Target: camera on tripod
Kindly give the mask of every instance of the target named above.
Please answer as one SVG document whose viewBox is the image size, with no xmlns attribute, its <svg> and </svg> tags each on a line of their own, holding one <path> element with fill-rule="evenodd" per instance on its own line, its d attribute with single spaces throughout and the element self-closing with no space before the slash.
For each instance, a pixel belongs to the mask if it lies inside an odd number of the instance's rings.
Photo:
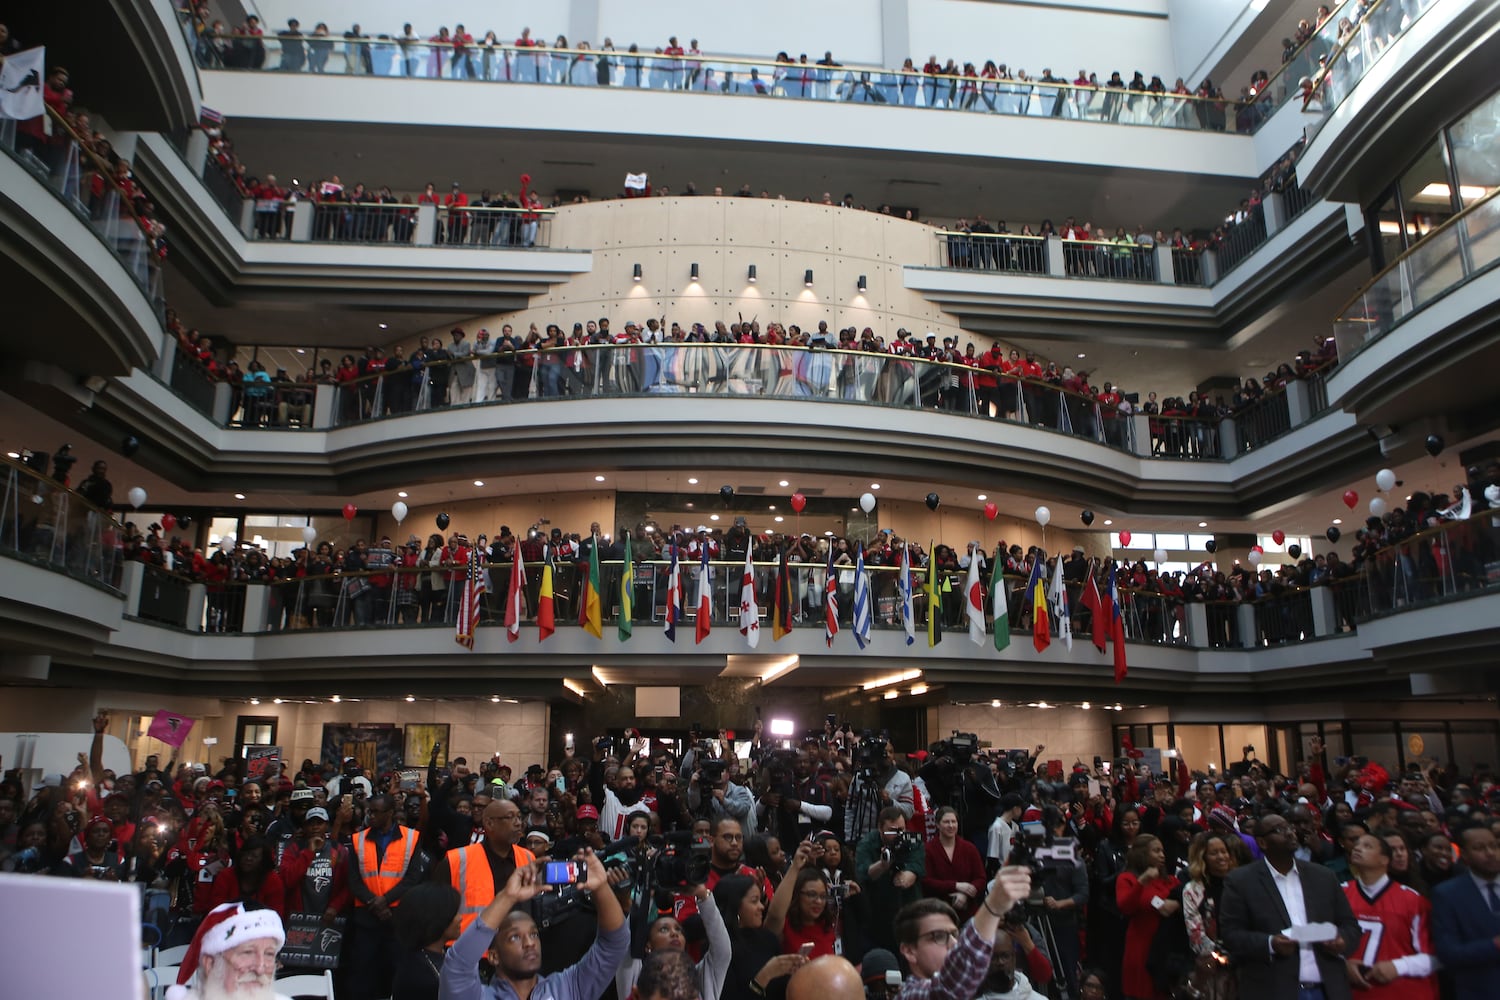
<svg viewBox="0 0 1500 1000">
<path fill-rule="evenodd" d="M 853 767 L 856 774 L 866 781 L 872 781 L 885 770 L 887 739 L 875 736 L 866 731 L 860 739 L 855 748 Z"/>
<path fill-rule="evenodd" d="M 1045 866 L 1044 861 L 1039 855 L 1046 849 L 1047 836 L 1045 827 L 1040 821 L 1022 822 L 1019 832 L 1013 835 L 1007 865 L 1028 867 L 1032 876 L 1032 888 L 1030 896 L 1025 900 L 1017 903 L 1005 916 L 1006 922 L 1015 925 L 1024 924 L 1029 914 L 1045 913 L 1045 892 L 1042 880 Z"/>
<path fill-rule="evenodd" d="M 765 791 L 769 794 L 795 798 L 796 788 L 795 770 L 797 759 L 796 751 L 776 750 L 771 752 L 763 759 L 762 766 L 765 777 Z"/>
<path fill-rule="evenodd" d="M 973 733 L 963 733 L 955 730 L 949 738 L 934 745 L 933 752 L 936 756 L 951 758 L 956 764 L 966 764 L 970 761 L 979 748 L 979 741 L 977 735 Z"/>
</svg>

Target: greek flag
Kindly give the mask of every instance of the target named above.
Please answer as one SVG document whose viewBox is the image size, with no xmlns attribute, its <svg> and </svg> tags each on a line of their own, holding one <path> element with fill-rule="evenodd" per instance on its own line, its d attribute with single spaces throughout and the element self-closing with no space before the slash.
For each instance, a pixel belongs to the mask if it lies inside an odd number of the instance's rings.
<svg viewBox="0 0 1500 1000">
<path fill-rule="evenodd" d="M 864 649 L 869 640 L 872 618 L 869 585 L 863 557 L 862 545 L 857 557 L 853 606 L 853 635 L 860 649 Z"/>
</svg>

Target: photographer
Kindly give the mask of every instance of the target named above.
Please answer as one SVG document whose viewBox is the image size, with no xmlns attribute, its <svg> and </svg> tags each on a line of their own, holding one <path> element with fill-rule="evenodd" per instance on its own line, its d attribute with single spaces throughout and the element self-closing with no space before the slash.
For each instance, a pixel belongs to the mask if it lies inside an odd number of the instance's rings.
<svg viewBox="0 0 1500 1000">
<path fill-rule="evenodd" d="M 904 820 L 910 820 L 915 812 L 914 792 L 910 777 L 896 765 L 893 746 L 889 741 L 878 738 L 867 737 L 860 740 L 855 751 L 854 778 L 850 788 L 844 826 L 845 842 L 854 842 L 876 827 L 880 810 L 898 807 Z"/>
<path fill-rule="evenodd" d="M 856 872 L 867 911 L 873 914 L 890 913 L 921 898 L 920 880 L 925 873 L 925 854 L 921 836 L 906 832 L 906 818 L 899 806 L 891 805 L 881 810 L 877 818 L 877 827 L 862 837 L 856 846 Z M 896 943 L 893 926 L 882 920 L 874 919 L 868 929 L 872 946 L 894 949 Z"/>
<path fill-rule="evenodd" d="M 726 761 L 703 757 L 700 751 L 689 750 L 684 756 L 683 770 L 692 773 L 686 796 L 688 809 L 696 816 L 705 816 L 715 821 L 722 817 L 734 818 L 744 827 L 754 828 L 755 797 L 749 788 L 729 781 Z"/>
<path fill-rule="evenodd" d="M 779 751 L 772 754 L 762 770 L 767 780 L 756 810 L 763 828 L 768 834 L 778 837 L 784 846 L 806 839 L 811 833 L 826 826 L 832 817 L 832 806 L 827 804 L 825 791 L 816 779 L 814 761 L 806 749 L 794 752 Z"/>
<path fill-rule="evenodd" d="M 1066 976 L 1068 996 L 1078 996 L 1077 972 L 1079 961 L 1079 922 L 1086 909 L 1090 888 L 1087 874 L 1077 840 L 1068 834 L 1066 817 L 1057 806 L 1044 806 L 1042 820 L 1047 832 L 1047 846 L 1036 853 L 1041 869 L 1041 885 L 1046 917 L 1052 932 L 1048 939 L 1054 958 Z"/>
</svg>

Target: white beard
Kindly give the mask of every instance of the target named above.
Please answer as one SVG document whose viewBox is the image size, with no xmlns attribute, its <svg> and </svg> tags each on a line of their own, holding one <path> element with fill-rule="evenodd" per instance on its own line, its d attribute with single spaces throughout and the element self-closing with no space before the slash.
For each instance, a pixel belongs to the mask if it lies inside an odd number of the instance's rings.
<svg viewBox="0 0 1500 1000">
<path fill-rule="evenodd" d="M 194 1000 L 275 1000 L 274 984 L 273 977 L 246 976 L 243 980 L 234 985 L 234 992 L 229 992 L 224 983 L 223 978 L 224 973 L 216 969 L 211 977 L 201 978 L 194 995 Z"/>
</svg>

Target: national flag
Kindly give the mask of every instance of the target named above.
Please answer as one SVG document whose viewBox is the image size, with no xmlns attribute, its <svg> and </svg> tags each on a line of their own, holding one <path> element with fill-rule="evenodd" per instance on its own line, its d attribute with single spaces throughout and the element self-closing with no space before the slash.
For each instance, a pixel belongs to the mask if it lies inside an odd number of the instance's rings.
<svg viewBox="0 0 1500 1000">
<path fill-rule="evenodd" d="M 927 600 L 927 627 L 929 648 L 936 646 L 942 640 L 941 608 L 937 586 L 937 564 L 933 557 L 929 556 L 924 587 Z M 929 554 L 935 550 L 931 541 L 928 548 Z"/>
<path fill-rule="evenodd" d="M 520 545 L 516 544 L 515 557 L 508 590 L 505 623 L 508 641 L 515 642 L 520 636 L 521 621 L 524 616 L 524 604 L 525 572 Z"/>
<path fill-rule="evenodd" d="M 1081 601 L 1084 607 L 1090 611 L 1092 640 L 1100 652 L 1106 651 L 1109 625 L 1107 614 L 1097 586 L 1093 563 L 1091 559 L 1087 573 L 1087 583 L 1082 592 Z"/>
<path fill-rule="evenodd" d="M 633 634 L 633 601 L 635 581 L 632 544 L 631 536 L 627 533 L 624 544 L 622 572 L 620 584 L 620 604 L 618 624 L 618 639 L 622 642 L 627 641 Z"/>
<path fill-rule="evenodd" d="M 749 648 L 757 648 L 760 628 L 759 609 L 755 593 L 754 571 L 751 550 L 747 544 L 745 564 L 742 579 L 740 613 L 740 633 L 746 637 Z"/>
<path fill-rule="evenodd" d="M 775 579 L 775 593 L 772 606 L 772 628 L 773 640 L 778 641 L 792 630 L 794 597 L 793 582 L 787 559 L 786 549 L 784 545 L 779 550 L 778 562 Z"/>
<path fill-rule="evenodd" d="M 853 600 L 853 635 L 860 649 L 864 649 L 869 641 L 872 619 L 870 589 L 863 556 L 862 545 L 857 554 L 855 585 Z"/>
<path fill-rule="evenodd" d="M 1072 635 L 1070 609 L 1066 586 L 1063 576 L 1063 561 L 1060 556 L 1056 561 L 1050 595 L 1059 621 L 1058 626 L 1059 636 L 1070 651 L 1072 647 Z"/>
<path fill-rule="evenodd" d="M 678 546 L 675 542 L 670 545 L 670 564 L 668 572 L 666 606 L 664 618 L 664 634 L 667 639 L 675 643 L 676 624 L 683 618 L 683 606 L 678 551 Z"/>
<path fill-rule="evenodd" d="M 147 735 L 176 748 L 182 747 L 195 723 L 195 719 L 160 709 L 155 715 L 147 730 Z"/>
<path fill-rule="evenodd" d="M 695 643 L 701 643 L 711 632 L 712 580 L 712 570 L 709 561 L 709 547 L 706 542 L 701 545 L 701 557 L 698 578 L 695 624 Z"/>
<path fill-rule="evenodd" d="M 602 639 L 602 612 L 600 590 L 599 550 L 600 538 L 595 534 L 591 538 L 590 555 L 585 576 L 579 609 L 578 624 L 596 638 Z"/>
<path fill-rule="evenodd" d="M 216 128 L 223 125 L 224 118 L 222 113 L 205 105 L 200 105 L 200 125 L 205 128 Z"/>
<path fill-rule="evenodd" d="M 555 632 L 553 569 L 550 552 L 544 555 L 536 620 L 538 628 L 539 641 L 543 641 Z"/>
<path fill-rule="evenodd" d="M 1044 651 L 1050 643 L 1050 623 L 1043 576 L 1043 560 L 1039 553 L 1034 559 L 1027 586 L 1026 601 L 1033 611 L 1032 631 L 1034 647 L 1038 653 Z"/>
<path fill-rule="evenodd" d="M 970 638 L 977 645 L 983 645 L 986 629 L 981 577 L 979 567 L 983 554 L 977 547 L 970 554 L 970 562 L 965 585 L 966 613 Z"/>
<path fill-rule="evenodd" d="M 33 119 L 45 114 L 45 103 L 43 95 L 43 83 L 45 75 L 45 47 L 36 47 L 6 57 L 0 68 L 0 118 L 23 120 Z"/>
<path fill-rule="evenodd" d="M 1116 569 L 1112 565 L 1109 580 L 1109 598 L 1111 605 L 1111 637 L 1115 643 L 1114 656 L 1114 677 L 1117 684 L 1125 679 L 1127 672 L 1125 645 L 1125 632 L 1116 579 Z"/>
<path fill-rule="evenodd" d="M 830 648 L 839 630 L 838 613 L 837 580 L 834 564 L 834 548 L 830 544 L 824 584 L 825 596 L 825 639 L 827 644 Z"/>
<path fill-rule="evenodd" d="M 991 588 L 992 614 L 994 621 L 994 644 L 997 652 L 1006 649 L 1010 643 L 1009 617 L 1006 593 L 1006 585 L 1003 574 L 1004 554 L 998 551 L 994 562 L 990 584 Z"/>
<path fill-rule="evenodd" d="M 903 626 L 906 633 L 906 644 L 909 646 L 915 643 L 915 629 L 914 598 L 911 580 L 909 550 L 903 545 L 898 582 L 898 589 L 900 597 Z"/>
<path fill-rule="evenodd" d="M 479 549 L 477 545 L 470 548 L 467 573 L 461 593 L 456 623 L 455 641 L 471 650 L 474 646 L 475 632 L 480 619 L 483 597 L 486 592 L 486 587 L 479 560 Z"/>
</svg>

